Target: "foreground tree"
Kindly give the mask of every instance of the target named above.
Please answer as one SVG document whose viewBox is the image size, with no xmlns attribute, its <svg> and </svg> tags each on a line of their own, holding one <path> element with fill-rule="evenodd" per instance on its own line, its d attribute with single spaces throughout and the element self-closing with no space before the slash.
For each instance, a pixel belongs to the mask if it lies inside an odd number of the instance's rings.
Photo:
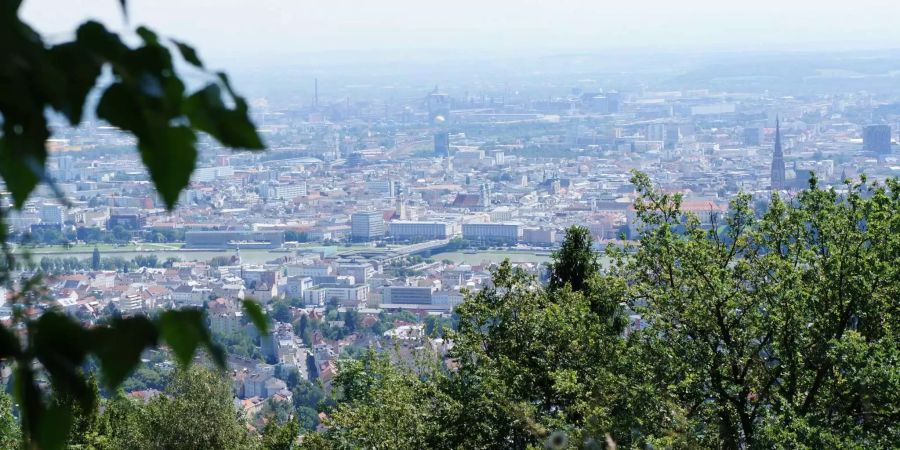
<svg viewBox="0 0 900 450">
<path fill-rule="evenodd" d="M 896 363 L 900 358 L 900 337 L 897 333 L 900 281 L 900 183 L 889 179 L 885 185 L 863 181 L 845 186 L 843 192 L 820 189 L 814 177 L 809 188 L 788 203 L 773 195 L 767 212 L 758 218 L 750 208 L 750 197 L 743 194 L 732 202 L 731 212 L 705 229 L 696 218 L 679 212 L 680 197 L 658 193 L 644 175 L 636 174 L 633 180 L 641 196 L 636 206 L 640 220 L 646 225 L 638 252 L 619 273 L 630 282 L 632 301 L 649 325 L 640 335 L 641 344 L 659 350 L 655 382 L 679 398 L 699 444 L 727 448 L 808 446 L 813 448 L 886 447 L 900 441 L 900 380 Z"/>
<path fill-rule="evenodd" d="M 820 189 L 813 178 L 809 189 L 787 202 L 774 195 L 764 214 L 751 210 L 749 195 L 737 196 L 729 212 L 706 223 L 680 209 L 681 196 L 659 193 L 645 176 L 636 172 L 632 180 L 640 196 L 635 205 L 642 228 L 639 247 L 607 251 L 612 262 L 607 270 L 599 270 L 586 230 L 573 228 L 551 265 L 551 283 L 544 287 L 506 262 L 496 269 L 492 285 L 458 306 L 459 328 L 447 336 L 455 343 L 445 370 L 414 377 L 409 370 L 365 361 L 342 371 L 339 386 L 354 394 L 339 398 L 326 433 L 305 436 L 309 448 L 341 448 L 390 442 L 397 447 L 476 448 L 602 447 L 607 437 L 621 447 L 692 448 L 891 448 L 900 442 L 900 338 L 897 333 L 900 291 L 900 185 L 895 179 L 882 184 L 863 181 L 836 189 Z M 624 328 L 622 303 L 635 315 L 630 327 Z M 406 401 L 395 407 L 377 408 L 390 399 Z M 416 408 L 438 401 L 443 408 Z"/>
<path fill-rule="evenodd" d="M 246 429 L 239 421 L 236 415 L 231 384 L 219 373 L 197 367 L 177 372 L 170 381 L 163 395 L 156 396 L 147 404 L 145 420 L 148 440 L 140 447 L 150 449 L 196 449 L 200 448 L 241 449 L 249 446 L 250 437 Z"/>
<path fill-rule="evenodd" d="M 577 225 L 569 228 L 560 249 L 554 253 L 553 261 L 549 265 L 550 274 L 549 289 L 558 290 L 567 285 L 574 291 L 582 291 L 586 290 L 588 282 L 600 272 L 600 265 L 597 252 L 593 248 L 593 240 L 589 229 Z"/>
<path fill-rule="evenodd" d="M 111 443 L 112 448 L 133 449 L 197 449 L 201 448 L 234 449 L 256 448 L 259 443 L 236 414 L 230 382 L 219 372 L 200 367 L 174 372 L 165 390 L 144 404 L 122 397 L 113 400 L 107 408 L 101 420 L 106 439 Z"/>
<path fill-rule="evenodd" d="M 299 436 L 300 430 L 300 426 L 297 420 L 292 418 L 281 425 L 275 420 L 269 420 L 266 424 L 262 432 L 261 441 L 260 445 L 262 450 L 289 450 L 294 447 Z"/>
<path fill-rule="evenodd" d="M 446 418 L 455 416 L 461 406 L 440 389 L 442 374 L 431 367 L 417 373 L 408 368 L 393 366 L 388 356 L 369 350 L 358 360 L 346 360 L 341 363 L 339 375 L 334 380 L 335 397 L 341 401 L 330 413 L 330 417 L 325 424 L 328 428 L 324 435 L 307 434 L 304 438 L 304 448 L 410 448 L 439 448 L 447 445 L 447 432 L 452 432 L 454 428 L 444 425 Z"/>
<path fill-rule="evenodd" d="M 15 449 L 21 447 L 21 433 L 19 426 L 13 413 L 12 402 L 10 397 L 5 393 L 0 393 L 0 449 Z"/>
<path fill-rule="evenodd" d="M 581 226 L 575 225 L 566 230 L 565 238 L 559 250 L 555 252 L 549 266 L 550 279 L 546 289 L 551 300 L 567 288 L 584 296 L 587 300 L 592 313 L 603 323 L 607 333 L 615 335 L 621 334 L 627 322 L 623 306 L 626 285 L 621 278 L 607 276 L 602 270 L 599 254 L 594 248 L 590 230 Z"/>
</svg>

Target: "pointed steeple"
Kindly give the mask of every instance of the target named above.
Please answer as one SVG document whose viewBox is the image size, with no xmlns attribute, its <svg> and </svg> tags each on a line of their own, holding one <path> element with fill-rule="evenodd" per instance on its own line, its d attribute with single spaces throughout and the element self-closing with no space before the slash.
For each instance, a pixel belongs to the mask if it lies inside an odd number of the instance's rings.
<svg viewBox="0 0 900 450">
<path fill-rule="evenodd" d="M 779 158 L 783 158 L 783 151 L 781 139 L 780 126 L 780 118 L 776 115 L 776 129 L 774 149 L 774 157 Z"/>
<path fill-rule="evenodd" d="M 783 156 L 783 152 L 780 129 L 780 118 L 776 116 L 776 130 L 773 157 L 771 165 L 771 188 L 777 190 L 783 189 L 786 187 L 785 176 L 785 166 Z"/>
</svg>

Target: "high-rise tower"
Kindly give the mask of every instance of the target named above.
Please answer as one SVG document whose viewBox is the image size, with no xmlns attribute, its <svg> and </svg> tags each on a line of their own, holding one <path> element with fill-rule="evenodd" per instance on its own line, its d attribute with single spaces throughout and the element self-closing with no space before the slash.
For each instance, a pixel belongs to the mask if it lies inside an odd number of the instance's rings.
<svg viewBox="0 0 900 450">
<path fill-rule="evenodd" d="M 491 192 L 490 188 L 487 183 L 483 183 L 480 187 L 481 202 L 481 206 L 487 208 L 491 206 L 492 199 L 491 198 Z"/>
<path fill-rule="evenodd" d="M 891 153 L 891 129 L 889 125 L 870 125 L 863 128 L 863 150 L 870 151 L 882 154 L 887 154 Z"/>
<path fill-rule="evenodd" d="M 444 129 L 440 129 L 434 133 L 434 156 L 443 158 L 445 157 L 449 158 L 450 154 L 450 147 L 449 132 Z"/>
<path fill-rule="evenodd" d="M 785 174 L 785 165 L 780 130 L 780 120 L 776 117 L 776 132 L 773 157 L 771 167 L 771 189 L 783 189 L 786 187 Z"/>
<path fill-rule="evenodd" d="M 434 90 L 430 93 L 426 99 L 430 123 L 439 125 L 449 121 L 450 117 L 450 99 L 448 95 L 440 92 L 437 85 Z"/>
</svg>

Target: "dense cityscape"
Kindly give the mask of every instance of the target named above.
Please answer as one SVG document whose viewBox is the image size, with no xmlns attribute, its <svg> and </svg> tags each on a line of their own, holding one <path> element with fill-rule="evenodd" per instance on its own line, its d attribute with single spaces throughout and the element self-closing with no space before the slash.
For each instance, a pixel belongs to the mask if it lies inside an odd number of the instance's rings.
<svg viewBox="0 0 900 450">
<path fill-rule="evenodd" d="M 766 72 L 739 66 L 720 76 L 708 75 L 722 67 L 602 70 L 577 65 L 591 55 L 561 57 L 551 70 L 520 73 L 505 80 L 468 68 L 456 79 L 379 73 L 374 84 L 361 85 L 346 76 L 330 78 L 327 70 L 250 94 L 251 116 L 268 149 L 262 152 L 233 151 L 202 135 L 195 169 L 174 210 L 168 210 L 144 167 L 133 136 L 90 116 L 77 128 L 68 127 L 61 117 L 52 117 L 47 178 L 20 209 L 11 208 L 12 195 L 3 192 L 7 240 L 17 258 L 13 280 L 42 276 L 42 298 L 25 313 L 36 318 L 46 310 L 60 310 L 89 328 L 119 318 L 192 307 L 203 309 L 214 341 L 225 349 L 236 410 L 251 428 L 261 431 L 273 415 L 299 417 L 304 432 L 326 429 L 332 385 L 342 362 L 373 349 L 409 363 L 423 354 L 445 356 L 455 343 L 444 335 L 456 325 L 455 308 L 495 283 L 494 272 L 504 260 L 543 283 L 552 278 L 548 264 L 572 225 L 587 228 L 593 249 L 635 251 L 643 224 L 634 203 L 641 194 L 632 182 L 635 170 L 647 175 L 662 193 L 681 193 L 680 211 L 695 214 L 703 230 L 722 228 L 732 200 L 748 193 L 755 208 L 765 209 L 773 194 L 789 201 L 812 184 L 847 193 L 850 179 L 883 180 L 900 176 L 900 95 L 888 88 L 899 72 L 888 56 L 803 54 L 803 73 Z M 145 402 L 164 391 L 163 379 L 176 369 L 175 357 L 165 347 L 143 352 L 140 367 L 121 386 L 130 398 Z M 271 322 L 270 334 L 261 334 L 241 305 L 247 298 L 259 303 Z M 646 326 L 639 311 L 626 309 L 625 336 Z M 18 305 L 9 303 L 0 308 L 0 320 L 11 325 Z M 13 368 L 3 364 L 4 385 L 12 382 Z M 759 56 L 762 65 L 791 56 Z"/>
</svg>

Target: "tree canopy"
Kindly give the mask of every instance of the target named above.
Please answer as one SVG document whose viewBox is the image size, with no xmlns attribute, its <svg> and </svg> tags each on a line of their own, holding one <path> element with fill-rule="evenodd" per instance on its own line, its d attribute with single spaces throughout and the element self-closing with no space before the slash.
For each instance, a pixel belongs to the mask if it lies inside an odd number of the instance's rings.
<svg viewBox="0 0 900 450">
<path fill-rule="evenodd" d="M 337 404 L 325 423 L 327 430 L 308 439 L 313 448 L 377 447 L 387 443 L 400 447 L 459 448 L 601 448 L 611 441 L 622 447 L 733 448 L 890 448 L 900 441 L 900 340 L 897 333 L 900 279 L 900 181 L 877 183 L 864 180 L 838 188 L 820 189 L 813 178 L 809 189 L 788 200 L 773 195 L 765 212 L 752 210 L 750 195 L 739 195 L 729 211 L 707 223 L 680 209 L 681 196 L 659 192 L 642 173 L 632 177 L 639 196 L 635 205 L 642 228 L 638 246 L 606 250 L 613 263 L 599 271 L 586 229 L 573 228 L 551 264 L 551 282 L 545 287 L 507 262 L 495 269 L 492 286 L 471 296 L 458 308 L 459 327 L 447 336 L 455 343 L 442 367 L 409 368 L 392 365 L 374 353 L 342 366 L 335 383 Z"/>
</svg>

